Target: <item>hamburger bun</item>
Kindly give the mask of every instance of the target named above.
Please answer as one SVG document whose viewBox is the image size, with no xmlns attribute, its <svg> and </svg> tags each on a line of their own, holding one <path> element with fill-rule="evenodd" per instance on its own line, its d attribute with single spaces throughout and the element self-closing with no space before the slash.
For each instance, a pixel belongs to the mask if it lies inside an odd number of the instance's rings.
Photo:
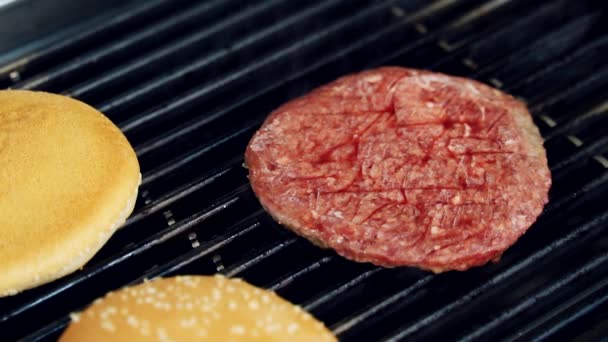
<svg viewBox="0 0 608 342">
<path fill-rule="evenodd" d="M 135 152 L 119 129 L 105 116 L 90 106 L 71 98 L 42 92 L 7 90 L 0 92 L 0 298 L 49 282 L 79 269 L 96 253 L 133 210 L 141 177 Z"/>
<path fill-rule="evenodd" d="M 239 279 L 229 279 L 220 275 L 214 276 L 181 276 L 170 278 L 161 278 L 109 293 L 103 298 L 96 301 L 82 313 L 72 315 L 72 322 L 59 340 L 60 342 L 91 341 L 133 342 L 138 341 L 282 341 L 338 341 L 325 326 L 300 308 L 279 297 L 274 293 L 257 288 Z"/>
</svg>

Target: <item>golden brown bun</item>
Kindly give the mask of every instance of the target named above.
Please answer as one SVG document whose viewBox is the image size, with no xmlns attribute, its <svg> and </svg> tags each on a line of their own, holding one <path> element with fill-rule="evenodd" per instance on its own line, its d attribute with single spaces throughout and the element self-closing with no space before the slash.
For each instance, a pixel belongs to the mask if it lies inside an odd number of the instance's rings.
<svg viewBox="0 0 608 342">
<path fill-rule="evenodd" d="M 84 341 L 110 341 L 114 342 L 157 341 L 264 341 L 337 341 L 323 324 L 298 307 L 284 300 L 272 292 L 259 289 L 239 279 L 230 279 L 217 275 L 215 276 L 181 276 L 155 280 L 107 294 L 104 298 L 96 301 L 81 314 L 72 315 L 72 323 L 60 338 L 59 342 Z"/>
<path fill-rule="evenodd" d="M 102 114 L 88 105 L 67 97 L 41 92 L 7 90 L 0 92 L 0 297 L 14 294 L 53 280 L 77 270 L 93 256 L 125 220 L 133 209 L 140 179 L 139 166 L 134 151 L 120 130 Z"/>
</svg>

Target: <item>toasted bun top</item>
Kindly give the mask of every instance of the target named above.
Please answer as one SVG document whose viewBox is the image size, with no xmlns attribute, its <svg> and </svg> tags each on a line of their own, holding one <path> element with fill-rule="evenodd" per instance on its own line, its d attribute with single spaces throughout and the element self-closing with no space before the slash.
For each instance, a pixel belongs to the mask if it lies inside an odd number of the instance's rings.
<svg viewBox="0 0 608 342">
<path fill-rule="evenodd" d="M 88 105 L 67 97 L 39 92 L 7 90 L 0 92 L 0 296 L 10 295 L 55 279 L 76 270 L 88 261 L 132 211 L 140 178 L 138 161 L 132 148 L 119 129 L 103 115 Z"/>
<path fill-rule="evenodd" d="M 159 279 L 110 293 L 95 302 L 81 314 L 72 315 L 72 322 L 59 341 L 63 342 L 78 341 L 110 341 L 114 342 L 155 341 L 291 341 L 337 341 L 323 324 L 298 307 L 286 301 L 275 294 L 255 287 L 239 279 L 230 279 L 217 275 L 215 276 L 181 276 L 170 278 Z"/>
</svg>

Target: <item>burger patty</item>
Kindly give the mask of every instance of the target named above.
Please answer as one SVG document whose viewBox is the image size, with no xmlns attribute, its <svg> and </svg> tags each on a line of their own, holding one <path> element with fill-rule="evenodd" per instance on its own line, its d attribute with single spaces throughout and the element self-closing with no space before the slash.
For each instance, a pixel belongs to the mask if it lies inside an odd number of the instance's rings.
<svg viewBox="0 0 608 342">
<path fill-rule="evenodd" d="M 252 187 L 264 208 L 279 222 L 300 235 L 349 259 L 385 266 L 414 266 L 434 271 L 463 270 L 496 259 L 524 233 L 537 218 L 547 201 L 551 178 L 541 138 L 526 107 L 511 96 L 476 81 L 425 71 L 393 67 L 384 67 L 343 77 L 283 105 L 271 114 L 249 143 L 245 156 Z"/>
</svg>

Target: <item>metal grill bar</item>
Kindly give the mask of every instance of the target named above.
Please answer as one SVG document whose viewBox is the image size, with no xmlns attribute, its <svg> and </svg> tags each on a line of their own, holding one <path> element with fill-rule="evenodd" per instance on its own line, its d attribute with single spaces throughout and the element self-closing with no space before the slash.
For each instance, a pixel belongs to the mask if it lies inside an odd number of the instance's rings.
<svg viewBox="0 0 608 342">
<path fill-rule="evenodd" d="M 276 281 L 271 285 L 267 288 L 273 291 L 278 291 L 297 280 L 297 279 L 302 277 L 313 271 L 318 269 L 332 261 L 332 257 L 327 256 L 318 260 L 311 264 L 304 267 L 299 270 Z"/>
<path fill-rule="evenodd" d="M 162 177 L 186 165 L 193 160 L 208 153 L 213 150 L 219 148 L 224 144 L 254 130 L 258 126 L 260 122 L 254 122 L 245 127 L 238 130 L 206 145 L 202 148 L 180 158 L 172 163 L 167 163 L 160 167 L 144 174 L 142 180 L 142 186 L 144 187 Z"/>
<path fill-rule="evenodd" d="M 133 282 L 136 283 L 144 279 L 151 279 L 156 277 L 169 275 L 182 267 L 210 254 L 230 243 L 235 239 L 240 238 L 257 229 L 261 226 L 259 220 L 263 213 L 263 211 L 259 210 L 244 221 L 247 223 L 239 223 L 225 230 L 223 235 L 211 240 L 200 248 L 193 249 L 192 251 L 164 265 L 160 268 L 147 273 L 143 277 Z"/>
<path fill-rule="evenodd" d="M 515 91 L 519 90 L 523 92 L 521 89 L 528 85 L 533 83 L 544 77 L 553 75 L 560 70 L 566 70 L 569 64 L 573 64 L 580 60 L 584 60 L 587 58 L 595 56 L 605 48 L 608 43 L 608 37 L 602 37 L 597 40 L 592 42 L 588 45 L 583 46 L 577 49 L 563 59 L 559 59 L 554 63 L 550 63 L 546 66 L 531 74 L 527 77 L 517 82 L 513 82 L 511 88 Z M 585 64 L 580 62 L 576 64 Z M 558 55 L 553 57 L 560 57 Z"/>
<path fill-rule="evenodd" d="M 243 161 L 240 157 L 229 162 L 226 166 L 219 169 L 210 175 L 206 175 L 184 185 L 167 194 L 166 194 L 137 211 L 130 217 L 122 228 L 133 226 L 137 224 L 150 215 L 159 212 L 164 209 L 183 198 L 184 198 L 193 193 L 199 191 L 212 183 L 221 181 L 223 177 L 240 165 Z"/>
<path fill-rule="evenodd" d="M 199 4 L 194 8 L 162 21 L 156 26 L 149 30 L 145 30 L 129 37 L 125 40 L 117 42 L 110 41 L 104 46 L 99 47 L 90 53 L 80 57 L 77 63 L 67 63 L 31 78 L 15 84 L 15 88 L 30 89 L 48 89 L 49 84 L 76 74 L 84 68 L 95 64 L 105 60 L 114 60 L 123 54 L 127 54 L 134 50 L 147 46 L 160 39 L 167 38 L 182 25 L 188 23 L 192 24 L 199 20 L 202 14 L 211 14 L 213 9 L 225 4 L 225 1 L 216 0 L 212 2 Z"/>
<path fill-rule="evenodd" d="M 404 305 L 416 299 L 415 292 L 421 289 L 431 282 L 435 277 L 431 275 L 427 275 L 410 286 L 387 298 L 378 304 L 367 310 L 359 315 L 352 317 L 345 321 L 340 323 L 336 326 L 332 326 L 332 330 L 339 335 L 354 327 L 354 326 L 369 322 L 375 316 L 382 312 L 385 313 L 389 308 L 397 303 L 400 305 Z"/>
<path fill-rule="evenodd" d="M 608 265 L 608 252 L 594 258 L 579 268 L 579 269 L 556 282 L 552 284 L 526 299 L 512 308 L 502 313 L 496 318 L 488 322 L 463 338 L 464 341 L 469 341 L 481 338 L 484 334 L 497 329 L 501 324 L 505 324 L 509 320 L 522 313 L 526 310 L 538 305 L 542 301 L 555 294 L 559 291 L 563 291 L 567 286 L 572 286 L 574 282 L 603 266 Z"/>
<path fill-rule="evenodd" d="M 297 238 L 293 237 L 283 241 L 278 241 L 274 243 L 270 249 L 266 250 L 262 253 L 252 258 L 247 259 L 245 262 L 233 265 L 232 267 L 228 268 L 223 272 L 226 276 L 231 277 L 238 277 L 242 273 L 258 263 L 271 257 L 284 250 L 299 241 Z"/>
<path fill-rule="evenodd" d="M 183 112 L 187 108 L 193 107 L 194 103 L 200 101 L 210 94 L 226 87 L 235 82 L 241 82 L 255 72 L 259 72 L 259 70 L 287 57 L 300 53 L 309 46 L 313 49 L 318 48 L 318 44 L 325 38 L 335 35 L 340 34 L 343 30 L 356 23 L 363 23 L 379 11 L 384 10 L 387 4 L 382 4 L 369 9 L 353 17 L 319 31 L 271 55 L 264 59 L 255 62 L 227 75 L 220 79 L 216 80 L 212 83 L 194 90 L 156 111 L 149 113 L 142 114 L 139 118 L 134 119 L 136 123 L 128 123 L 122 127 L 127 133 L 131 130 L 147 121 L 163 118 Z M 164 138 L 164 142 L 170 141 L 183 134 L 179 130 L 175 130 L 172 134 Z M 141 147 L 142 155 L 148 152 L 149 148 Z M 190 125 L 185 125 L 184 129 L 188 129 Z M 288 79 L 281 82 L 282 83 L 288 81 Z M 189 128 L 191 130 L 195 128 Z"/>
<path fill-rule="evenodd" d="M 513 341 L 518 338 L 525 338 L 526 334 L 531 337 L 528 339 L 541 340 L 553 337 L 558 337 L 558 333 L 578 321 L 586 320 L 593 321 L 590 316 L 595 312 L 599 317 L 602 312 L 607 312 L 605 309 L 608 303 L 608 279 L 604 279 L 581 294 L 552 310 L 532 322 L 521 329 L 515 334 L 509 336 L 507 340 Z"/>
<path fill-rule="evenodd" d="M 517 47 L 524 45 L 531 40 L 543 35 L 549 29 L 553 29 L 570 18 L 584 13 L 581 9 L 577 8 L 571 10 L 565 5 L 570 2 L 560 1 L 555 1 L 544 5 L 538 9 L 524 14 L 507 24 L 502 23 L 488 33 L 483 34 L 469 45 L 461 43 L 459 49 L 452 52 L 431 66 L 432 69 L 440 69 L 452 73 L 459 73 L 460 70 L 470 68 L 472 65 L 464 65 L 463 59 L 468 58 L 475 63 L 475 69 L 481 66 L 485 69 L 491 68 L 491 66 L 498 67 L 502 64 L 495 62 L 511 54 L 520 51 Z M 526 31 L 526 35 L 518 34 Z"/>
<path fill-rule="evenodd" d="M 602 112 L 590 111 L 583 114 L 575 116 L 570 120 L 563 124 L 557 126 L 550 132 L 545 135 L 545 141 L 549 142 L 550 141 L 569 132 L 577 131 L 589 127 L 605 127 L 608 123 L 608 112 Z"/>
<path fill-rule="evenodd" d="M 165 15 L 171 12 L 170 5 L 178 5 L 184 1 L 152 0 L 143 5 L 121 13 L 117 15 L 112 15 L 104 18 L 99 22 L 89 28 L 77 34 L 70 39 L 56 42 L 51 45 L 6 65 L 0 67 L 0 79 L 10 80 L 10 74 L 16 71 L 24 78 L 28 74 L 43 70 L 51 65 L 53 60 L 60 58 L 60 55 L 68 55 L 72 53 L 81 53 L 89 47 L 100 41 L 112 39 L 112 35 L 122 31 L 131 29 L 146 19 L 151 20 L 161 15 Z"/>
<path fill-rule="evenodd" d="M 583 100 L 584 96 L 606 85 L 607 82 L 605 78 L 608 74 L 608 67 L 604 67 L 589 77 L 580 82 L 573 85 L 565 91 L 561 92 L 550 98 L 532 107 L 532 111 L 535 113 L 546 113 L 550 108 L 554 108 L 559 104 L 564 104 L 568 101 Z M 558 110 L 556 114 L 560 114 Z"/>
<path fill-rule="evenodd" d="M 590 157 L 595 154 L 599 154 L 604 153 L 608 151 L 608 136 L 599 139 L 590 144 L 585 145 L 574 154 L 563 160 L 558 163 L 554 164 L 551 168 L 552 172 L 558 173 L 562 169 L 577 162 L 586 157 Z"/>
<path fill-rule="evenodd" d="M 522 76 L 527 70 L 534 70 L 543 65 L 554 56 L 558 56 L 569 49 L 583 37 L 587 30 L 589 25 L 598 19 L 599 13 L 593 13 L 575 19 L 574 21 L 550 33 L 531 45 L 522 50 L 516 50 L 514 54 L 508 56 L 504 59 L 499 59 L 495 64 L 491 64 L 481 69 L 473 76 L 476 78 L 483 78 L 491 75 L 507 82 L 514 83 L 513 80 Z M 511 67 L 515 64 L 523 67 L 515 70 Z M 542 50 L 542 54 L 537 53 Z"/>
<path fill-rule="evenodd" d="M 147 82 L 134 91 L 130 91 L 119 96 L 115 99 L 100 105 L 99 109 L 110 114 L 118 110 L 123 110 L 143 98 L 147 98 L 177 85 L 179 81 L 190 74 L 199 73 L 206 69 L 212 69 L 227 58 L 233 58 L 242 53 L 253 55 L 255 50 L 262 50 L 259 46 L 269 45 L 271 40 L 286 36 L 290 28 L 295 26 L 300 27 L 312 21 L 310 19 L 329 11 L 335 11 L 345 4 L 340 1 L 329 1 L 310 7 L 266 28 L 239 39 L 228 47 L 193 60 L 190 64 L 171 73 L 166 74 Z M 252 20 L 265 10 L 273 9 L 272 3 L 262 8 L 257 8 L 253 11 L 244 12 L 199 33 L 181 40 L 153 53 L 112 71 L 95 80 L 67 91 L 67 95 L 87 98 L 87 93 L 103 91 L 115 84 L 122 83 L 134 73 L 139 73 L 172 56 L 181 54 L 183 50 L 219 34 L 224 34 L 225 30 L 246 19 Z M 125 131 L 130 130 L 130 125 L 125 125 Z"/>
<path fill-rule="evenodd" d="M 390 338 L 396 340 L 400 340 L 411 335 L 437 321 L 449 313 L 461 308 L 468 304 L 483 293 L 488 291 L 494 286 L 507 283 L 509 279 L 515 276 L 519 273 L 527 270 L 534 266 L 544 264 L 544 258 L 551 253 L 560 249 L 573 241 L 584 237 L 588 239 L 598 234 L 600 230 L 598 228 L 605 224 L 608 217 L 608 212 L 594 218 L 589 222 L 583 225 L 564 237 L 554 242 L 517 263 L 503 272 L 493 277 L 482 285 L 476 288 L 456 301 L 449 304 L 437 311 L 412 324 L 406 329 L 399 332 Z"/>
<path fill-rule="evenodd" d="M 312 301 L 305 303 L 303 306 L 306 310 L 313 311 L 332 300 L 338 296 L 344 294 L 345 292 L 369 279 L 369 278 L 378 273 L 383 269 L 379 268 L 374 268 L 359 275 L 350 281 L 341 285 L 338 287 L 329 291 L 321 296 L 317 298 Z"/>
</svg>

